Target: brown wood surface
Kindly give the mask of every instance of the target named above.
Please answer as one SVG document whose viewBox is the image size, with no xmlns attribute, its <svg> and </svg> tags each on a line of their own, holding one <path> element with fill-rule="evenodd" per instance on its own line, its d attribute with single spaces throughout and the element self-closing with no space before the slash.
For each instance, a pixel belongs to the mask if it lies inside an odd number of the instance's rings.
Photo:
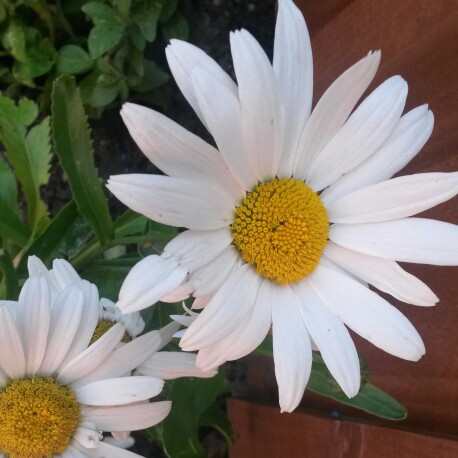
<svg viewBox="0 0 458 458">
<path fill-rule="evenodd" d="M 415 307 L 387 298 L 413 322 L 425 341 L 427 353 L 418 363 L 407 362 L 388 355 L 357 336 L 353 336 L 358 349 L 369 363 L 372 382 L 397 398 L 409 410 L 409 419 L 399 423 L 384 422 L 306 392 L 300 409 L 312 409 L 325 417 L 334 409 L 351 416 L 354 421 L 370 422 L 381 426 L 337 422 L 299 413 L 279 415 L 279 408 L 272 409 L 236 401 L 230 402 L 230 412 L 237 435 L 232 458 L 279 456 L 374 457 L 394 456 L 417 457 L 439 457 L 458 456 L 458 450 L 453 440 L 432 438 L 431 434 L 447 435 L 451 438 L 458 433 L 458 268 L 405 264 L 406 269 L 426 282 L 440 298 L 440 303 L 434 308 Z M 400 74 L 409 82 L 409 89 L 406 110 L 425 103 L 429 104 L 435 116 L 435 127 L 431 138 L 422 151 L 401 174 L 436 171 L 458 171 L 458 1 L 451 0 L 297 0 L 310 28 L 314 58 L 315 101 L 338 76 L 370 50 L 382 49 L 382 62 L 369 92 L 390 75 Z M 276 402 L 276 385 L 271 362 L 267 358 L 251 357 L 247 359 L 248 398 L 262 401 Z M 428 217 L 458 224 L 458 202 L 456 198 L 422 214 Z M 401 454 L 388 453 L 392 444 L 405 445 Z M 324 442 L 321 447 L 314 435 Z M 405 433 L 405 428 L 419 433 Z M 287 439 L 288 430 L 292 436 Z"/>
</svg>

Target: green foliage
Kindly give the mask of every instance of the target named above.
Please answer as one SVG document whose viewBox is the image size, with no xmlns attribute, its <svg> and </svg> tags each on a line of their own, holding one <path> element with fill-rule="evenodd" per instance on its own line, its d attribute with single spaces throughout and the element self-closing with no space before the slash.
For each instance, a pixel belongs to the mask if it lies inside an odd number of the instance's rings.
<svg viewBox="0 0 458 458">
<path fill-rule="evenodd" d="M 158 36 L 166 39 L 175 38 L 187 39 L 189 28 L 185 18 L 179 14 L 179 0 L 82 0 L 18 2 L 10 0 L 4 0 L 0 6 L 0 84 L 8 95 L 18 94 L 22 85 L 36 91 L 40 95 L 40 109 L 46 109 L 50 100 L 50 88 L 54 79 L 65 72 L 78 76 L 78 84 L 81 88 L 84 104 L 93 110 L 89 113 L 98 116 L 103 108 L 118 99 L 125 100 L 131 91 L 138 92 L 151 91 L 168 81 L 168 75 L 153 62 L 145 57 L 147 44 L 155 41 Z"/>
</svg>

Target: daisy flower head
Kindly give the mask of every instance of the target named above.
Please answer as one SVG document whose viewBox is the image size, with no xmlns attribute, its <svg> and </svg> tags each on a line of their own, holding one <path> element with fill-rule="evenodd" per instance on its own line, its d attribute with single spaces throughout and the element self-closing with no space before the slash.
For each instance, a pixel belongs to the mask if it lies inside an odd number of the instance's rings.
<svg viewBox="0 0 458 458">
<path fill-rule="evenodd" d="M 171 403 L 167 401 L 151 403 L 147 401 L 161 392 L 164 382 L 160 378 L 149 376 L 131 376 L 132 371 L 149 357 L 161 340 L 160 332 L 154 331 L 125 344 L 121 343 L 126 334 L 126 328 L 122 322 L 115 323 L 93 342 L 93 336 L 97 327 L 100 307 L 97 287 L 81 279 L 57 290 L 49 273 L 41 269 L 42 265 L 36 258 L 29 261 L 29 267 L 40 267 L 42 274 L 31 274 L 24 284 L 17 302 L 0 301 L 0 458 L 97 457 L 126 457 L 139 456 L 103 441 L 103 432 L 120 432 L 147 428 L 163 420 L 170 411 Z"/>
<path fill-rule="evenodd" d="M 132 269 L 121 288 L 118 305 L 123 312 L 136 311 L 164 298 L 193 295 L 204 310 L 192 320 L 179 345 L 186 351 L 198 350 L 197 364 L 202 370 L 245 356 L 258 346 L 272 327 L 275 368 L 282 411 L 291 411 L 299 404 L 311 372 L 312 343 L 317 346 L 332 375 L 349 397 L 356 395 L 360 385 L 360 369 L 356 350 L 347 327 L 390 354 L 416 362 L 426 351 L 420 336 L 404 315 L 369 288 L 370 284 L 402 301 L 421 306 L 433 306 L 439 299 L 422 281 L 405 271 L 396 261 L 442 265 L 458 265 L 458 227 L 452 224 L 412 216 L 453 197 L 458 193 L 458 173 L 426 173 L 392 178 L 419 152 L 431 134 L 434 121 L 432 112 L 424 104 L 403 115 L 408 88 L 403 78 L 395 75 L 382 83 L 354 109 L 373 78 L 380 62 L 380 51 L 371 52 L 345 72 L 328 88 L 312 111 L 312 57 L 309 37 L 303 16 L 291 0 L 280 0 L 275 33 L 273 65 L 257 42 L 245 29 L 230 34 L 230 43 L 237 84 L 204 52 L 185 42 L 173 40 L 167 49 L 167 59 L 177 84 L 214 139 L 217 149 L 155 111 L 127 103 L 120 114 L 143 153 L 168 176 L 132 174 L 111 177 L 108 187 L 125 205 L 161 223 L 187 228 L 166 246 L 162 255 L 147 257 Z"/>
</svg>

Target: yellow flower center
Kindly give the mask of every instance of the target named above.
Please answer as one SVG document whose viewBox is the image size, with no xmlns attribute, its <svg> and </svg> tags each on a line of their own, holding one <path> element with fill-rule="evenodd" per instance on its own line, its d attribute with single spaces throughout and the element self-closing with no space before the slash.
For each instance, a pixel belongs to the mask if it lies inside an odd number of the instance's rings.
<svg viewBox="0 0 458 458">
<path fill-rule="evenodd" d="M 67 448 L 71 441 L 80 419 L 80 410 L 75 394 L 70 388 L 58 385 L 52 378 L 44 379 L 37 377 L 28 379 L 11 381 L 5 386 L 4 391 L 0 392 L 0 453 L 6 454 L 7 458 L 37 458 L 50 457 L 61 453 Z"/>
<path fill-rule="evenodd" d="M 104 320 L 100 319 L 97 324 L 96 328 L 92 337 L 90 341 L 90 345 L 97 341 L 99 339 L 112 327 L 116 324 L 116 322 L 108 320 Z M 121 342 L 126 343 L 130 342 L 132 340 L 131 336 L 126 333 L 125 333 L 122 339 L 121 338 Z"/>
<path fill-rule="evenodd" d="M 328 239 L 329 223 L 326 210 L 318 195 L 304 182 L 291 178 L 275 179 L 269 182 L 259 184 L 253 192 L 248 192 L 242 204 L 236 208 L 236 217 L 232 225 L 233 241 L 240 251 L 242 258 L 248 263 L 254 265 L 259 274 L 280 284 L 295 283 L 310 274 L 317 266 Z"/>
</svg>

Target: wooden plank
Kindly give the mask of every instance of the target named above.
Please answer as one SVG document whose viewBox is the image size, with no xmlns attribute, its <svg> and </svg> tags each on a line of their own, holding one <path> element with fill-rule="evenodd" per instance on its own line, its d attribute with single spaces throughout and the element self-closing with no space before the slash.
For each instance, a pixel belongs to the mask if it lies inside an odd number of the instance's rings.
<svg viewBox="0 0 458 458">
<path fill-rule="evenodd" d="M 281 414 L 278 408 L 229 398 L 228 411 L 234 430 L 235 443 L 230 452 L 230 458 L 278 458 L 282 457 L 339 458 L 405 458 L 409 457 L 422 458 L 449 458 L 458 456 L 458 441 L 449 437 L 439 437 L 408 431 L 350 421 L 343 421 L 316 416 L 306 412 L 297 411 L 291 414 Z"/>
</svg>

